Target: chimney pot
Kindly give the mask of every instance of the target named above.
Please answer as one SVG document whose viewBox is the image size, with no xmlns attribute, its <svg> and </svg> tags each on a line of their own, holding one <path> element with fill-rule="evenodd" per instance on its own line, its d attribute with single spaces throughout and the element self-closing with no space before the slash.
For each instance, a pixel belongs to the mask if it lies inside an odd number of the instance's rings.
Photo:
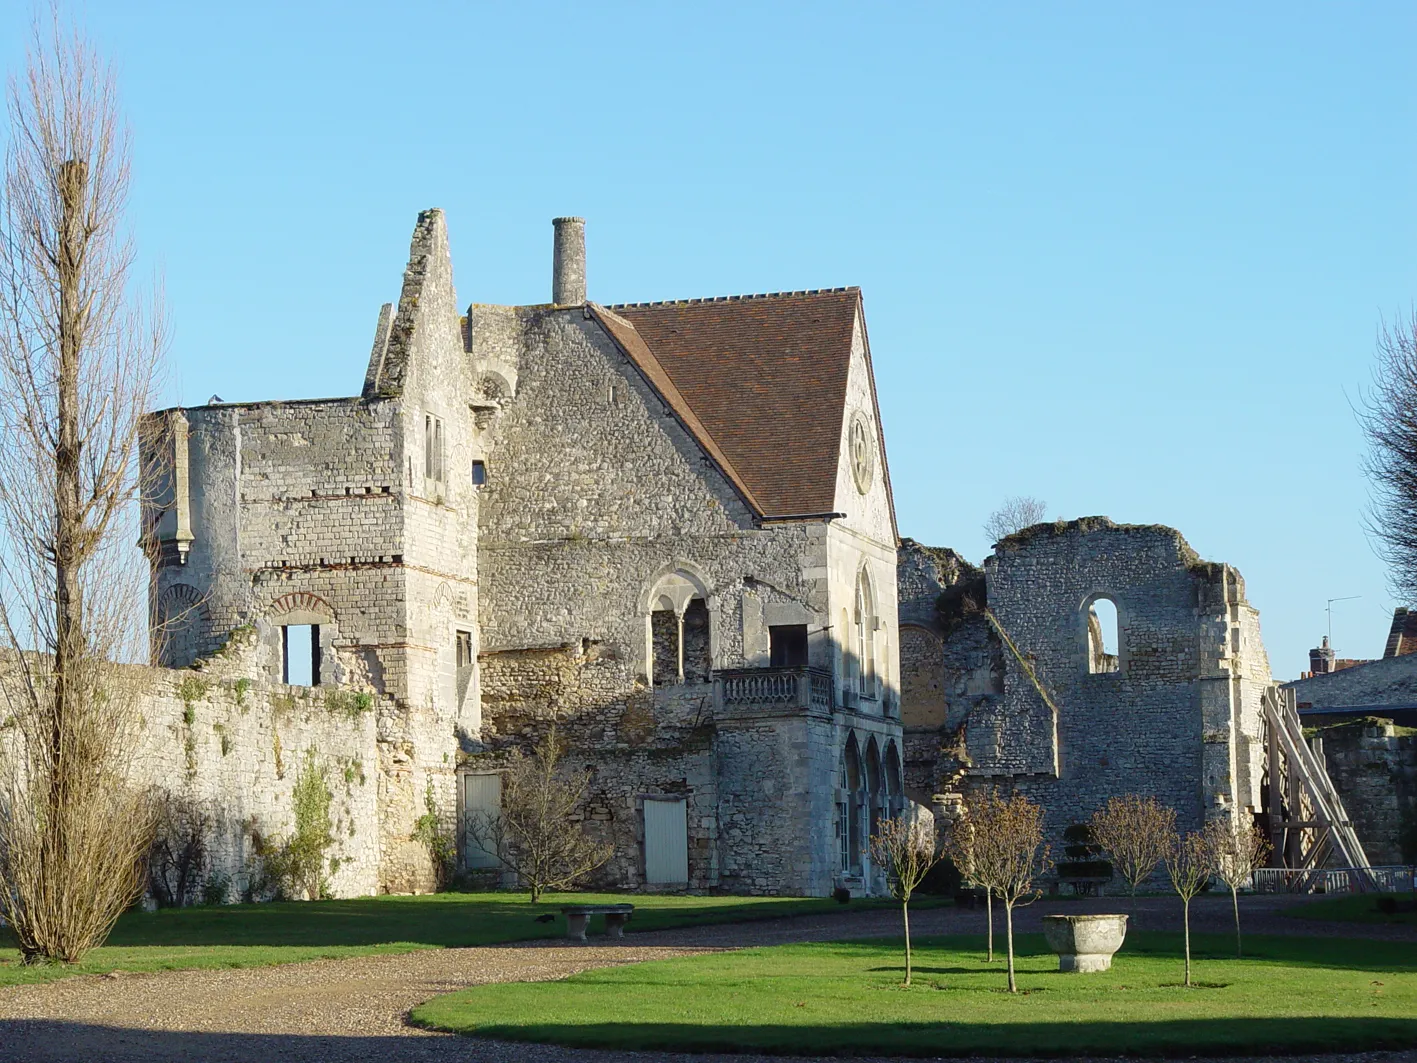
<svg viewBox="0 0 1417 1063">
<path fill-rule="evenodd" d="M 585 219 L 580 217 L 561 217 L 553 219 L 554 233 L 553 280 L 552 303 L 559 306 L 582 305 L 587 301 L 585 234 Z"/>
</svg>

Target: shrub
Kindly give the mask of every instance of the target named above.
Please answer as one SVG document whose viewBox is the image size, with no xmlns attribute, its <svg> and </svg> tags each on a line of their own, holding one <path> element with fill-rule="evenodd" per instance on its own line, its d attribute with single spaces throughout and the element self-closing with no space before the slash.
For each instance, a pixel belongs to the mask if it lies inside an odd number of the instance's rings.
<svg viewBox="0 0 1417 1063">
<path fill-rule="evenodd" d="M 433 780 L 431 776 L 426 779 L 424 804 L 426 812 L 417 819 L 411 839 L 425 845 L 432 861 L 438 889 L 445 888 L 455 868 L 456 858 L 456 845 L 452 835 L 442 830 L 436 807 Z"/>
<path fill-rule="evenodd" d="M 334 843 L 331 814 L 332 795 L 327 784 L 327 771 L 317 760 L 314 750 L 309 750 L 306 755 L 292 792 L 295 829 L 291 836 L 278 842 L 267 841 L 253 831 L 256 850 L 264 865 L 265 877 L 274 882 L 280 894 L 288 899 L 311 900 L 328 896 L 328 882 L 324 875 L 327 849 Z"/>
</svg>

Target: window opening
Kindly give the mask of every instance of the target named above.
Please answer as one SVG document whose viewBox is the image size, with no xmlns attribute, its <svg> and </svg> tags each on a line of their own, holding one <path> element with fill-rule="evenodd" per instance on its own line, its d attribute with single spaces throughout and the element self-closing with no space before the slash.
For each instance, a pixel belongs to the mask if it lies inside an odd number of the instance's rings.
<svg viewBox="0 0 1417 1063">
<path fill-rule="evenodd" d="M 425 477 L 440 483 L 445 482 L 445 466 L 444 459 L 445 451 L 444 428 L 442 419 L 432 415 L 425 415 L 425 434 L 424 439 L 425 461 Z"/>
<path fill-rule="evenodd" d="M 282 682 L 288 685 L 320 686 L 320 625 L 284 625 L 282 629 Z"/>
<path fill-rule="evenodd" d="M 1117 606 L 1110 598 L 1100 597 L 1090 603 L 1087 616 L 1088 632 L 1088 671 L 1094 674 L 1118 672 L 1120 668 L 1119 661 L 1119 631 Z"/>
<path fill-rule="evenodd" d="M 876 696 L 876 622 L 874 596 L 867 572 L 863 569 L 857 584 L 855 606 L 856 676 L 858 693 L 863 697 L 872 698 Z"/>
<path fill-rule="evenodd" d="M 843 769 L 845 797 L 840 833 L 842 841 L 842 869 L 850 873 L 860 873 L 864 843 L 862 835 L 863 813 L 862 773 L 859 753 L 854 737 L 849 738 L 843 757 Z"/>
<path fill-rule="evenodd" d="M 650 613 L 651 675 L 654 686 L 663 686 L 687 683 L 705 683 L 710 681 L 712 666 L 709 614 L 706 601 L 701 598 L 694 598 L 685 603 L 682 614 L 675 611 L 668 596 L 659 598 L 659 606 Z"/>
<path fill-rule="evenodd" d="M 808 639 L 807 624 L 798 625 L 773 625 L 769 627 L 770 653 L 770 666 L 776 668 L 795 668 L 806 667 L 808 662 Z"/>
<path fill-rule="evenodd" d="M 465 699 L 470 682 L 474 660 L 472 635 L 470 631 L 459 630 L 455 632 L 456 655 L 456 674 L 457 696 L 460 704 Z"/>
<path fill-rule="evenodd" d="M 481 460 L 474 460 L 472 463 L 471 478 L 472 485 L 476 487 L 484 486 L 487 482 L 487 472 L 485 462 Z"/>
</svg>

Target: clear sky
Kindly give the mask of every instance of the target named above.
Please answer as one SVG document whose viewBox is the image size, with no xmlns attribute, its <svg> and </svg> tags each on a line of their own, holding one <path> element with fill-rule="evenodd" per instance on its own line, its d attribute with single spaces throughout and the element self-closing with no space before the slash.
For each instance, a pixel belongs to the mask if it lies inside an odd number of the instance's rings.
<svg viewBox="0 0 1417 1063">
<path fill-rule="evenodd" d="M 415 212 L 435 204 L 447 210 L 462 301 L 536 302 L 548 299 L 553 215 L 587 216 L 590 297 L 602 303 L 860 284 L 864 290 L 901 533 L 983 559 L 983 517 L 1011 493 L 1045 498 L 1050 514 L 1175 525 L 1204 557 L 1237 565 L 1258 608 L 1276 676 L 1293 677 L 1325 629 L 1325 599 L 1361 594 L 1332 608 L 1340 656 L 1380 655 L 1393 602 L 1361 524 L 1368 491 L 1357 467 L 1363 444 L 1349 405 L 1368 375 L 1377 323 L 1417 300 L 1417 4 L 1284 2 L 897 4 L 437 4 L 425 0 L 209 4 L 90 0 L 73 8 L 118 67 L 135 141 L 134 229 L 146 264 L 163 272 L 174 327 L 172 401 L 352 395 L 360 385 L 380 303 L 396 299 Z M 0 66 L 16 68 L 30 21 L 24 0 L 0 4 Z"/>
</svg>

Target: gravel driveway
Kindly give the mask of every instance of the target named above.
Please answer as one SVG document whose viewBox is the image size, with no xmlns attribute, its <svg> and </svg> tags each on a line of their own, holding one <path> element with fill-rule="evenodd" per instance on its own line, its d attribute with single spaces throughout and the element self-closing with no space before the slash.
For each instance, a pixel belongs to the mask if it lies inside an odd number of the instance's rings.
<svg viewBox="0 0 1417 1063">
<path fill-rule="evenodd" d="M 755 1063 L 757 1056 L 679 1056 L 600 1052 L 484 1041 L 428 1033 L 405 1025 L 406 1012 L 429 997 L 465 986 L 499 981 L 556 979 L 593 967 L 696 954 L 712 949 L 898 934 L 898 914 L 888 911 L 844 913 L 639 934 L 617 944 L 534 944 L 489 948 L 451 949 L 246 969 L 80 977 L 56 983 L 0 989 L 0 1061 L 114 1061 L 118 1063 L 164 1063 L 181 1060 L 393 1063 L 397 1061 L 478 1061 L 482 1063 L 609 1063 L 613 1060 Z M 1369 937 L 1417 941 L 1417 928 L 1330 924 L 1279 916 L 1276 909 L 1295 903 L 1293 898 L 1251 898 L 1243 913 L 1247 932 Z M 911 921 L 916 934 L 979 932 L 984 913 L 942 909 L 915 913 Z M 1017 924 L 1021 931 L 1037 929 L 1039 917 L 1051 911 L 1126 910 L 1114 897 L 1103 901 L 1040 903 L 1020 912 Z M 1136 919 L 1144 929 L 1179 929 L 1179 904 L 1172 898 L 1143 898 Z M 1230 930 L 1229 904 L 1208 897 L 1193 908 L 1193 930 Z M 1416 1051 L 1325 1057 L 1333 1062 L 1417 1063 Z"/>
</svg>

